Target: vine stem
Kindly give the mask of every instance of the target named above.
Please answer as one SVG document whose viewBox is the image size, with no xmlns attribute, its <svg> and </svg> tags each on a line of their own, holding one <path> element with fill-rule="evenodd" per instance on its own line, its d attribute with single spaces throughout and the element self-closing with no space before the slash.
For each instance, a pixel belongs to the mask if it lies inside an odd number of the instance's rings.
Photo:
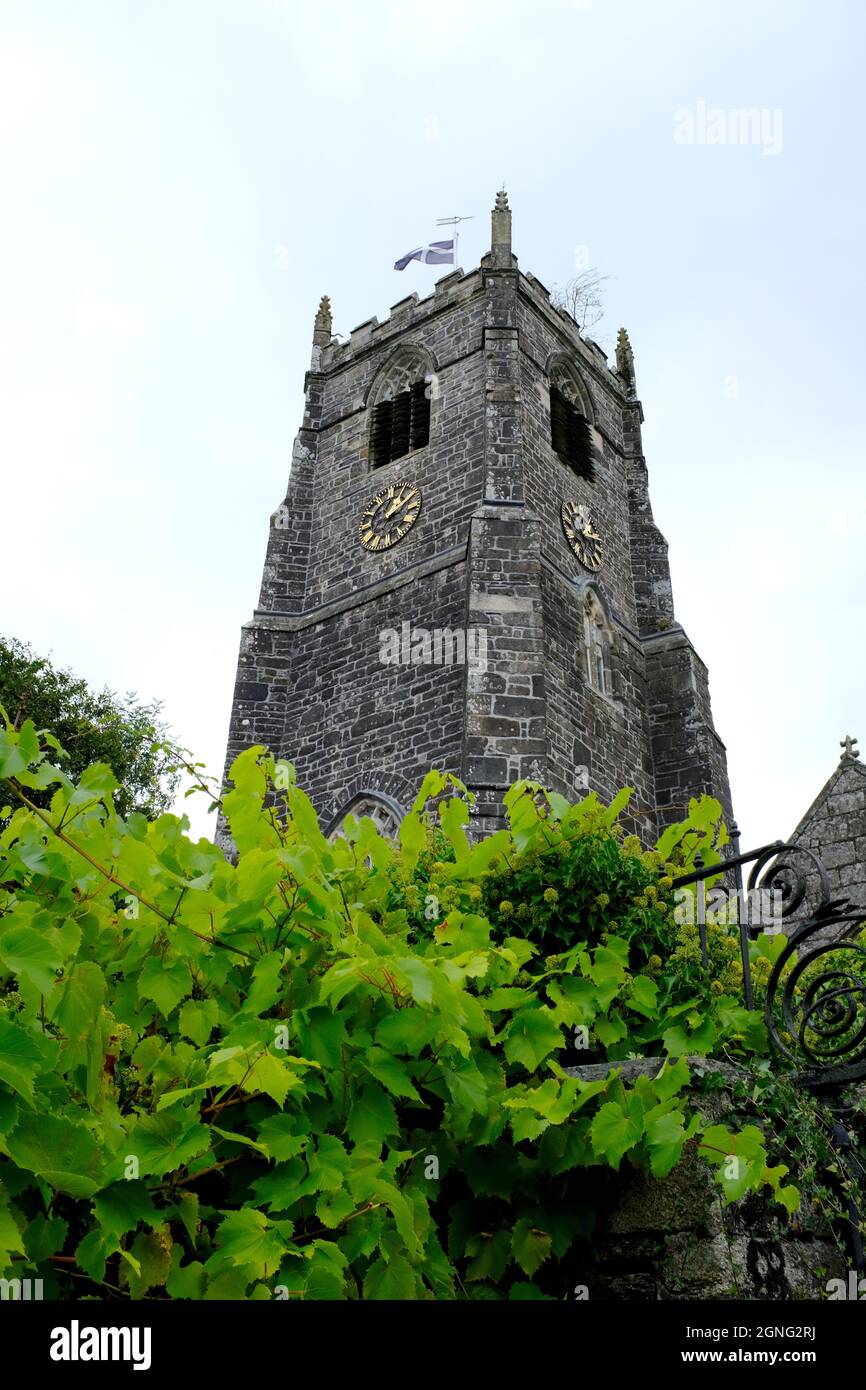
<svg viewBox="0 0 866 1390">
<path fill-rule="evenodd" d="M 7 785 L 24 805 L 43 822 L 52 833 L 105 877 L 107 881 L 137 900 L 150 910 L 169 926 L 173 926 L 180 901 L 170 916 L 96 860 L 80 845 L 53 824 L 49 816 L 26 796 L 13 778 L 6 778 Z M 216 937 L 210 937 L 185 925 L 181 924 L 196 937 L 205 942 L 233 952 L 249 960 L 255 959 L 251 954 Z M 181 892 L 181 898 L 187 890 L 185 885 Z"/>
<path fill-rule="evenodd" d="M 224 1160 L 179 1180 L 173 1186 L 178 1187 L 194 1181 L 210 1173 L 220 1170 L 226 1166 L 240 1161 L 240 1155 L 235 1157 Z"/>
</svg>

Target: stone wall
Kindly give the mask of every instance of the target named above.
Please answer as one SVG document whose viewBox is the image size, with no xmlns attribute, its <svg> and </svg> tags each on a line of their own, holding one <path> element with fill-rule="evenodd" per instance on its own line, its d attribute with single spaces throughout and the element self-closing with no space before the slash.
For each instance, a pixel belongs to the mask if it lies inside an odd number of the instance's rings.
<svg viewBox="0 0 866 1390">
<path fill-rule="evenodd" d="M 813 850 L 821 859 L 827 870 L 832 898 L 843 898 L 866 910 L 866 769 L 859 760 L 855 749 L 843 754 L 838 766 L 790 837 L 791 841 Z"/>
<path fill-rule="evenodd" d="M 599 1224 L 592 1242 L 595 1267 L 586 1274 L 589 1299 L 632 1300 L 804 1299 L 826 1297 L 829 1278 L 847 1279 L 849 1263 L 817 1207 L 808 1205 L 791 1219 L 781 1207 L 756 1193 L 726 1207 L 709 1167 L 692 1146 L 667 1178 L 653 1179 L 623 1164 L 619 1173 L 608 1178 L 599 1197 Z M 734 1129 L 741 1121 L 730 1121 L 730 1093 L 723 1090 L 695 1098 L 696 1107 L 713 1123 L 729 1122 Z M 732 1086 L 739 1075 L 735 1068 L 703 1058 L 692 1058 L 693 1066 L 722 1073 Z M 659 1060 L 621 1063 L 624 1075 L 655 1074 Z M 567 1070 L 587 1081 L 601 1078 L 611 1069 L 604 1064 Z M 756 1115 L 749 1122 L 761 1124 Z"/>
</svg>

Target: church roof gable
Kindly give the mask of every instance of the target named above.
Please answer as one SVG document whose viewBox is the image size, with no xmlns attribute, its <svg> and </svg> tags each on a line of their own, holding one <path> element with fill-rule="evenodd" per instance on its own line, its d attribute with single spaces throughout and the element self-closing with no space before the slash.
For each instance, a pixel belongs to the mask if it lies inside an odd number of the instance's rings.
<svg viewBox="0 0 866 1390">
<path fill-rule="evenodd" d="M 848 818 L 853 816 L 863 820 L 859 834 L 866 834 L 866 766 L 858 760 L 859 756 L 853 746 L 856 740 L 847 739 L 842 741 L 842 745 L 846 750 L 830 777 L 794 830 L 790 840 L 795 841 L 811 838 L 808 833 L 817 823 L 825 821 L 836 822 L 842 817 L 846 817 L 846 822 L 840 822 L 839 829 L 848 827 Z"/>
</svg>

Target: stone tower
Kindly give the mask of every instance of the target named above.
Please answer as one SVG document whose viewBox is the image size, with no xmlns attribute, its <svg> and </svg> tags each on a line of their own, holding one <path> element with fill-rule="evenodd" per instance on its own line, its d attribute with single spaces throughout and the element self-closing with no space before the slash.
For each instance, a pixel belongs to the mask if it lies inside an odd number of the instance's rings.
<svg viewBox="0 0 866 1390">
<path fill-rule="evenodd" d="M 654 523 L 649 499 L 633 353 L 625 330 L 619 333 L 615 367 L 532 275 L 521 273 L 512 250 L 512 215 L 503 191 L 493 209 L 491 247 L 475 271 L 447 273 L 424 299 L 413 293 L 394 305 L 386 321 L 366 320 L 342 344 L 334 339 L 328 298 L 316 315 L 303 421 L 296 438 L 286 499 L 273 513 L 258 608 L 243 630 L 228 742 L 228 761 L 253 742 L 292 762 L 328 829 L 350 808 L 393 824 L 431 766 L 457 773 L 476 794 L 475 828 L 483 833 L 500 825 L 502 796 L 513 780 L 529 776 L 573 799 L 590 787 L 608 801 L 622 786 L 633 786 L 634 826 L 646 838 L 683 813 L 691 795 L 710 791 L 731 811 L 725 751 L 712 723 L 706 670 L 674 615 L 666 542 Z"/>
</svg>

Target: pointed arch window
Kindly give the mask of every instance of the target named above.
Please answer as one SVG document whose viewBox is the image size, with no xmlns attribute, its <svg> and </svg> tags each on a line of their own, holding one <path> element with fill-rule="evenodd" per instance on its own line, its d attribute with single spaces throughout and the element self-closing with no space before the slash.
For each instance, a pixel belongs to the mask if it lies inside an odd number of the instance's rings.
<svg viewBox="0 0 866 1390">
<path fill-rule="evenodd" d="M 372 414 L 370 440 L 370 457 L 374 467 L 380 467 L 426 446 L 430 439 L 431 403 L 435 378 L 426 355 L 417 349 L 408 349 L 397 353 L 384 370 L 372 396 Z"/>
<path fill-rule="evenodd" d="M 568 364 L 563 361 L 554 362 L 550 372 L 550 410 L 551 444 L 554 451 L 574 473 L 590 482 L 594 482 L 596 453 L 590 416 L 587 393 Z"/>
<path fill-rule="evenodd" d="M 582 663 L 586 679 L 590 687 L 602 695 L 613 697 L 613 686 L 611 668 L 611 632 L 601 602 L 591 589 L 582 603 Z"/>
<path fill-rule="evenodd" d="M 366 816 L 373 820 L 380 835 L 384 838 L 396 841 L 399 835 L 399 829 L 403 814 L 399 804 L 390 797 L 372 792 L 365 792 L 355 797 L 334 819 L 328 831 L 328 838 L 333 839 L 343 833 L 343 827 L 347 816 L 351 814 L 357 821 Z"/>
</svg>

